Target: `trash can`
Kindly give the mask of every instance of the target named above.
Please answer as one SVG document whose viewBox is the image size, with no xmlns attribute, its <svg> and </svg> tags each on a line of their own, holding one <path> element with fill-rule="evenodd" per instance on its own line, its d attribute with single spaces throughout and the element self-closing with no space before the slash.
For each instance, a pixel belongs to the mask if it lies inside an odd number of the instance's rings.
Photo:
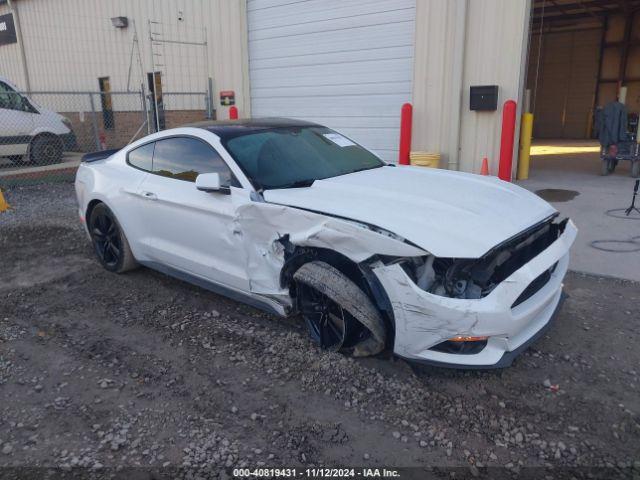
<svg viewBox="0 0 640 480">
<path fill-rule="evenodd" d="M 427 167 L 438 168 L 439 166 L 441 156 L 439 153 L 423 152 L 418 151 L 416 152 L 410 152 L 410 163 L 411 165 Z"/>
</svg>

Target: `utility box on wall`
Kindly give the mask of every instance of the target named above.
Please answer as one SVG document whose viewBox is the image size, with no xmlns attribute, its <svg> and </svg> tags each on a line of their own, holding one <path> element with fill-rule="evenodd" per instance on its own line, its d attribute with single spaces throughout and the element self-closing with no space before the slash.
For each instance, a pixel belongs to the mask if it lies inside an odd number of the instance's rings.
<svg viewBox="0 0 640 480">
<path fill-rule="evenodd" d="M 470 110 L 475 111 L 493 111 L 497 110 L 498 96 L 498 85 L 492 85 L 488 86 L 470 86 Z"/>
</svg>

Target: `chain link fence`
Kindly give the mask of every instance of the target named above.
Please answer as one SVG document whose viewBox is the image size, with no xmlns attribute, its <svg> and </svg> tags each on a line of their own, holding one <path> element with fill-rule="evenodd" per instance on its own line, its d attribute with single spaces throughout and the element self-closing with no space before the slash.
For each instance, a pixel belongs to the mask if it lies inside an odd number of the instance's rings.
<svg viewBox="0 0 640 480">
<path fill-rule="evenodd" d="M 0 188 L 39 183 L 72 180 L 84 153 L 100 150 L 123 147 L 148 133 L 214 117 L 208 93 L 203 92 L 164 92 L 160 101 L 141 91 L 123 92 L 70 92 L 48 91 L 32 92 L 28 95 L 17 92 L 0 82 Z"/>
</svg>

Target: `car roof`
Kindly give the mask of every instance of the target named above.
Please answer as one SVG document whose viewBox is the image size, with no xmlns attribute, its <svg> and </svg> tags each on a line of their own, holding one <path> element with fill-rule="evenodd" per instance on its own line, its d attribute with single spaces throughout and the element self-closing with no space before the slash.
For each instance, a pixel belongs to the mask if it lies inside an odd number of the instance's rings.
<svg viewBox="0 0 640 480">
<path fill-rule="evenodd" d="M 311 122 L 294 119 L 272 117 L 274 118 L 259 118 L 232 120 L 208 121 L 199 122 L 183 125 L 184 127 L 201 128 L 209 131 L 217 135 L 223 140 L 229 139 L 234 137 L 266 130 L 282 128 L 311 127 L 317 127 L 322 125 Z"/>
</svg>

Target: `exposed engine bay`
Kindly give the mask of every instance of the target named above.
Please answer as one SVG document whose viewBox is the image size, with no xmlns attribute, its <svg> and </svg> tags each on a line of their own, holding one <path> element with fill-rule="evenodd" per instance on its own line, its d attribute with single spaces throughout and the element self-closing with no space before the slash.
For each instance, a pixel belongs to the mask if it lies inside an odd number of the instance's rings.
<svg viewBox="0 0 640 480">
<path fill-rule="evenodd" d="M 561 236 L 565 229 L 568 219 L 556 222 L 554 216 L 495 247 L 478 259 L 437 258 L 433 256 L 427 256 L 408 259 L 401 264 L 403 268 L 414 282 L 423 290 L 436 295 L 462 299 L 477 299 L 485 297 L 498 285 L 509 276 L 543 251 Z"/>
</svg>

